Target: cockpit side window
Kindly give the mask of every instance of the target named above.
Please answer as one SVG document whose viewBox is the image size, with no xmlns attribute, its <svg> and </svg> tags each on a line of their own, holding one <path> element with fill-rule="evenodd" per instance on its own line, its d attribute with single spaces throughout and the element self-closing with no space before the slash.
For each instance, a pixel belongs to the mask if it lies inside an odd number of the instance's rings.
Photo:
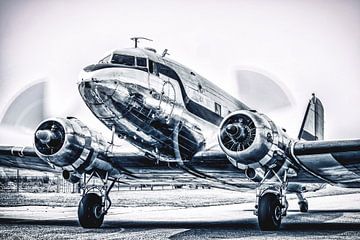
<svg viewBox="0 0 360 240">
<path fill-rule="evenodd" d="M 157 63 L 156 63 L 151 60 L 149 60 L 149 72 L 157 76 L 159 76 L 158 68 L 157 67 Z"/>
<path fill-rule="evenodd" d="M 147 64 L 146 58 L 136 57 L 136 62 L 137 66 L 144 67 L 148 66 L 147 65 L 146 62 Z"/>
<path fill-rule="evenodd" d="M 109 55 L 99 61 L 99 63 L 109 63 L 111 55 Z"/>
<path fill-rule="evenodd" d="M 174 70 L 167 66 L 163 64 L 149 60 L 149 72 L 157 76 L 159 76 L 159 74 L 161 74 L 168 77 L 179 81 L 180 79 L 176 72 Z"/>
<path fill-rule="evenodd" d="M 153 73 L 153 61 L 149 60 L 149 72 L 152 73 Z"/>
<path fill-rule="evenodd" d="M 159 73 L 176 80 L 180 80 L 179 76 L 177 74 L 174 70 L 167 66 L 163 64 L 157 63 L 156 63 Z"/>
<path fill-rule="evenodd" d="M 112 63 L 124 65 L 130 66 L 134 66 L 135 64 L 135 58 L 134 56 L 122 55 L 118 54 L 114 54 L 112 59 L 111 62 Z"/>
</svg>

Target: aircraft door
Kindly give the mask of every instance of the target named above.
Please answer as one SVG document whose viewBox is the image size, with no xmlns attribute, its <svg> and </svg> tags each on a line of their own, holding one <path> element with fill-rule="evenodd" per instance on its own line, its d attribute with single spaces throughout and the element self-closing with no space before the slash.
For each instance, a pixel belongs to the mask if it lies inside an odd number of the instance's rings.
<svg viewBox="0 0 360 240">
<path fill-rule="evenodd" d="M 205 104 L 206 106 L 206 101 L 205 90 L 206 86 L 204 86 L 204 85 L 200 78 L 195 75 L 195 73 L 191 72 L 190 75 L 190 81 L 191 81 L 188 87 L 188 92 L 190 96 L 191 99 L 200 104 Z"/>
<path fill-rule="evenodd" d="M 158 100 L 157 107 L 161 115 L 164 115 L 165 118 L 169 118 L 172 115 L 175 104 L 176 99 L 175 93 L 175 89 L 172 82 L 173 80 L 167 76 L 168 67 L 162 64 L 156 63 L 150 60 L 149 61 L 149 81 L 150 89 L 152 89 L 154 97 Z"/>
<path fill-rule="evenodd" d="M 160 76 L 157 65 L 156 63 L 150 60 L 149 61 L 149 85 L 151 90 L 155 92 L 160 93 L 162 88 L 163 84 L 164 81 L 160 78 Z"/>
<path fill-rule="evenodd" d="M 162 88 L 160 101 L 159 105 L 159 109 L 162 111 L 166 118 L 169 118 L 172 114 L 174 109 L 175 103 L 175 89 L 173 85 L 170 80 L 164 80 Z"/>
</svg>

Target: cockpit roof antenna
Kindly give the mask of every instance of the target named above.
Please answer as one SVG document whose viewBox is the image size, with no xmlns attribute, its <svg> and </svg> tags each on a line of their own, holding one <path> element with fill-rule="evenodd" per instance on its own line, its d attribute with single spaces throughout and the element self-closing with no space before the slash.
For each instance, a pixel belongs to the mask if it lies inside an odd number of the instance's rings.
<svg viewBox="0 0 360 240">
<path fill-rule="evenodd" d="M 162 54 L 162 57 L 165 57 L 167 55 L 171 55 L 168 53 L 168 49 L 165 49 Z"/>
<path fill-rule="evenodd" d="M 135 48 L 139 47 L 138 46 L 138 43 L 140 39 L 144 40 L 153 41 L 153 40 L 143 37 L 132 37 L 131 40 L 133 40 L 135 43 Z"/>
</svg>

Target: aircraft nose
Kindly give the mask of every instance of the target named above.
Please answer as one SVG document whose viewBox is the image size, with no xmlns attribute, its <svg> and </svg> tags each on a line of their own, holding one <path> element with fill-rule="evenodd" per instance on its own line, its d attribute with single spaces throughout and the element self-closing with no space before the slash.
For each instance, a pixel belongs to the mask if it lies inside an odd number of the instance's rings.
<svg viewBox="0 0 360 240">
<path fill-rule="evenodd" d="M 124 88 L 119 81 L 115 80 L 102 80 L 95 79 L 91 80 L 84 80 L 79 83 L 79 91 L 85 102 L 92 104 L 101 104 L 99 105 L 106 103 L 110 98 L 114 98 L 115 92 L 115 91 L 119 91 Z"/>
</svg>

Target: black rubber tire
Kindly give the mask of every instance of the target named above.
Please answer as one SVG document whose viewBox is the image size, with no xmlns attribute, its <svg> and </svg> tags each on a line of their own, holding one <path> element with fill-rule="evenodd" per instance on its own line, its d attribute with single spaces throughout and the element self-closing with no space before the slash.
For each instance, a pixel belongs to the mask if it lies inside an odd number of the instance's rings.
<svg viewBox="0 0 360 240">
<path fill-rule="evenodd" d="M 258 212 L 258 222 L 259 226 L 262 231 L 274 231 L 279 230 L 281 223 L 281 205 L 279 199 L 275 194 L 271 193 L 267 193 L 261 197 L 259 201 Z"/>
<path fill-rule="evenodd" d="M 306 201 L 301 201 L 303 202 L 299 202 L 299 203 L 300 212 L 304 212 L 302 213 L 308 212 L 308 202 Z"/>
<path fill-rule="evenodd" d="M 98 228 L 102 225 L 104 218 L 104 214 L 101 214 L 101 216 L 96 216 L 95 211 L 100 211 L 101 209 L 101 203 L 102 201 L 100 196 L 94 193 L 88 193 L 80 200 L 78 208 L 78 218 L 80 225 L 84 228 Z"/>
</svg>

